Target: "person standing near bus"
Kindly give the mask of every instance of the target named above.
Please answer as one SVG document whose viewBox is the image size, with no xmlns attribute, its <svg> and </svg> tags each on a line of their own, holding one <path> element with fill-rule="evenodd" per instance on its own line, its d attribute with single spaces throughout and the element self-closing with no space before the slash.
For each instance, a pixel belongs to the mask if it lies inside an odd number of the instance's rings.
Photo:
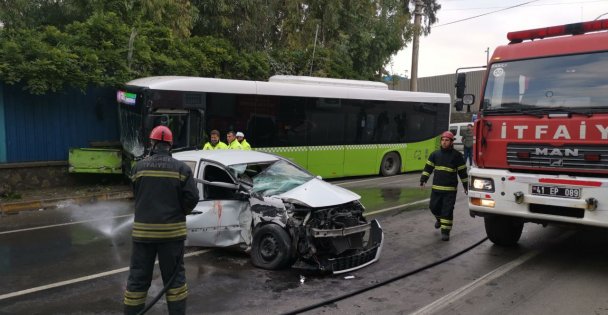
<svg viewBox="0 0 608 315">
<path fill-rule="evenodd" d="M 186 215 L 190 213 L 198 203 L 199 196 L 190 167 L 183 162 L 172 158 L 170 153 L 173 140 L 172 131 L 167 126 L 156 126 L 149 136 L 152 146 L 151 155 L 136 163 L 132 172 L 132 178 L 135 208 L 132 236 L 132 249 L 128 279 L 123 301 L 125 314 L 138 314 L 144 309 L 148 290 L 151 284 L 155 262 L 157 255 L 164 285 L 168 287 L 166 297 L 169 314 L 185 314 L 188 291 L 184 265 L 184 241 L 186 237 Z"/>
<path fill-rule="evenodd" d="M 237 141 L 241 144 L 243 150 L 251 150 L 251 146 L 247 141 L 244 136 L 244 133 L 239 131 L 239 132 L 236 133 L 236 137 Z"/>
<path fill-rule="evenodd" d="M 230 131 L 227 133 L 228 149 L 238 150 L 242 150 L 243 148 L 242 146 L 236 138 L 235 135 L 234 131 Z"/>
<path fill-rule="evenodd" d="M 210 141 L 206 143 L 203 147 L 203 150 L 209 150 L 224 149 L 228 149 L 228 146 L 224 143 L 220 141 L 220 134 L 218 130 L 212 130 L 210 133 Z"/>
<path fill-rule="evenodd" d="M 474 165 L 473 164 L 472 158 L 474 139 L 473 128 L 473 124 L 468 124 L 466 129 L 464 131 L 462 136 L 462 140 L 464 149 L 464 156 L 465 164 L 468 160 L 470 166 Z"/>
<path fill-rule="evenodd" d="M 448 242 L 453 223 L 453 212 L 456 199 L 458 180 L 458 176 L 463 184 L 465 194 L 468 194 L 468 181 L 467 168 L 463 157 L 461 153 L 453 148 L 454 135 L 449 131 L 445 131 L 441 136 L 441 146 L 439 150 L 432 152 L 427 161 L 423 172 L 420 179 L 420 187 L 424 187 L 431 174 L 435 169 L 429 207 L 436 219 L 435 228 L 441 228 L 441 239 Z"/>
</svg>

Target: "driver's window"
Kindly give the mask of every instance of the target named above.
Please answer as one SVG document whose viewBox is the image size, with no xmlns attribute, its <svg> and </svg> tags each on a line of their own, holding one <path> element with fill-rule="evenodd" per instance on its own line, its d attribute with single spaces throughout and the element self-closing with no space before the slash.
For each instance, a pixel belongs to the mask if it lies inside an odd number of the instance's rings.
<svg viewBox="0 0 608 315">
<path fill-rule="evenodd" d="M 218 200 L 235 199 L 235 191 L 234 189 L 215 186 L 207 184 L 203 184 L 203 188 L 202 191 L 204 200 Z M 226 170 L 211 164 L 206 164 L 203 169 L 203 180 L 210 182 L 217 182 L 234 184 L 234 182 Z"/>
</svg>

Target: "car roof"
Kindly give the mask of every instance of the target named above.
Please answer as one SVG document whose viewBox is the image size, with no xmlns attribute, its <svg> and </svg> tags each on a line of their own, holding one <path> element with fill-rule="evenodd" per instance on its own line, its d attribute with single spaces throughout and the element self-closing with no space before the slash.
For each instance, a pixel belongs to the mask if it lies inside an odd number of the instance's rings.
<svg viewBox="0 0 608 315">
<path fill-rule="evenodd" d="M 277 156 L 270 154 L 256 151 L 242 150 L 194 150 L 190 151 L 185 151 L 173 153 L 173 157 L 182 161 L 198 161 L 203 159 L 219 163 L 225 166 L 229 166 L 239 164 L 245 164 L 276 161 L 282 159 Z"/>
</svg>

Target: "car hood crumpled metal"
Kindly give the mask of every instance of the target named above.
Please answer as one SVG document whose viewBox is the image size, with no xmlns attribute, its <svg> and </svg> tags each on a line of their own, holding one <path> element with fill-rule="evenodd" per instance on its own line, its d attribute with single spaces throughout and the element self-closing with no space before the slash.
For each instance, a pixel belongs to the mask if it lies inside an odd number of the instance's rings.
<svg viewBox="0 0 608 315">
<path fill-rule="evenodd" d="M 333 206 L 343 204 L 357 200 L 361 198 L 359 195 L 340 187 L 331 184 L 316 178 L 313 179 L 289 191 L 276 196 L 287 201 L 296 201 L 310 207 L 315 208 Z"/>
</svg>

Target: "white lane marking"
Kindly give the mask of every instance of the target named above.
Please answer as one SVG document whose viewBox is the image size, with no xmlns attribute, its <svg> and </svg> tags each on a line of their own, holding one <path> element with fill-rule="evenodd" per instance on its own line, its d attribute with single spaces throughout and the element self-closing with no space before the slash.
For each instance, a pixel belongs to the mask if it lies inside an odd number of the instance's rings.
<svg viewBox="0 0 608 315">
<path fill-rule="evenodd" d="M 129 267 L 124 267 L 122 268 L 116 269 L 100 273 L 82 277 L 50 284 L 36 287 L 28 289 L 0 295 L 0 300 L 2 300 L 32 293 L 50 289 L 68 285 L 76 283 L 90 280 L 111 275 L 124 272 L 129 270 Z M 211 249 L 206 249 L 198 251 L 189 253 L 184 255 L 184 258 L 190 257 L 202 254 L 211 251 Z M 158 264 L 157 260 L 154 264 Z"/>
<path fill-rule="evenodd" d="M 65 223 L 50 225 L 35 227 L 8 231 L 0 232 L 0 235 L 14 233 L 23 232 L 42 229 L 49 228 L 64 226 L 92 222 L 111 219 L 133 216 L 133 214 L 128 214 L 126 215 L 122 215 L 98 219 L 94 219 Z"/>
<path fill-rule="evenodd" d="M 432 303 L 410 314 L 411 315 L 422 315 L 433 314 L 448 305 L 460 299 L 474 290 L 505 274 L 513 269 L 538 255 L 541 252 L 535 250 L 519 257 L 512 261 L 503 265 L 496 269 L 484 275 L 478 279 L 446 295 Z"/>
<path fill-rule="evenodd" d="M 395 206 L 378 210 L 362 214 L 365 216 L 368 216 L 393 210 L 407 207 L 411 205 L 428 202 L 430 199 L 428 198 L 426 199 L 425 199 L 409 203 Z"/>
<path fill-rule="evenodd" d="M 460 288 L 455 290 L 432 303 L 409 314 L 412 315 L 422 315 L 433 314 L 437 312 L 452 303 L 462 298 L 476 289 L 500 277 L 531 259 L 535 257 L 543 251 L 535 250 L 519 257 L 493 270 L 474 281 Z M 573 235 L 575 231 L 570 231 L 557 238 L 554 242 L 558 243 Z"/>
</svg>

